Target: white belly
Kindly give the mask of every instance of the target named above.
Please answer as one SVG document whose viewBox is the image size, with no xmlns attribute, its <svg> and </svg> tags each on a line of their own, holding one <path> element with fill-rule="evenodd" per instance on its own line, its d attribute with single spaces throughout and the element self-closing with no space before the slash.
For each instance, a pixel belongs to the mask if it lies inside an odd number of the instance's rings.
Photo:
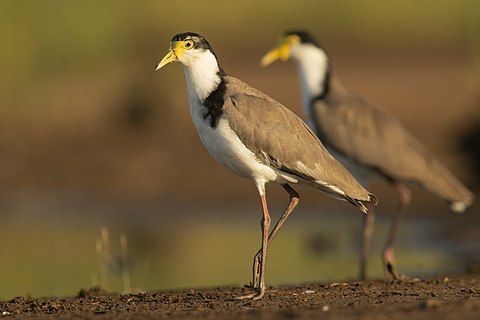
<svg viewBox="0 0 480 320">
<path fill-rule="evenodd" d="M 228 122 L 225 118 L 220 119 L 217 126 L 213 129 L 210 125 L 210 119 L 203 119 L 202 106 L 191 104 L 192 119 L 202 142 L 214 159 L 230 171 L 238 175 L 243 177 L 265 182 L 275 181 L 281 178 L 276 171 L 269 166 L 260 162 L 257 158 L 240 140 L 230 127 Z"/>
</svg>

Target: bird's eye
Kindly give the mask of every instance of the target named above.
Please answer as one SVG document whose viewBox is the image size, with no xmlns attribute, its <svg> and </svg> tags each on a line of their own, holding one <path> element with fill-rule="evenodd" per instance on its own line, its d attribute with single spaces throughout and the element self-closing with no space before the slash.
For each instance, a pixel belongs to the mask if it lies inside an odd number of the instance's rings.
<svg viewBox="0 0 480 320">
<path fill-rule="evenodd" d="M 191 49 L 193 47 L 194 43 L 192 40 L 187 40 L 184 45 L 186 49 Z"/>
</svg>

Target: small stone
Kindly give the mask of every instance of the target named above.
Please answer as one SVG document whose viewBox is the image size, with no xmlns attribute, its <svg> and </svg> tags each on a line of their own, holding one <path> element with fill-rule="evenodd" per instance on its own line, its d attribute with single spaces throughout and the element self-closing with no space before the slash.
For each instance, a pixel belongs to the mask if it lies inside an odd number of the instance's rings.
<svg viewBox="0 0 480 320">
<path fill-rule="evenodd" d="M 328 312 L 329 310 L 329 305 L 325 305 L 322 307 L 322 311 L 324 312 Z"/>
</svg>

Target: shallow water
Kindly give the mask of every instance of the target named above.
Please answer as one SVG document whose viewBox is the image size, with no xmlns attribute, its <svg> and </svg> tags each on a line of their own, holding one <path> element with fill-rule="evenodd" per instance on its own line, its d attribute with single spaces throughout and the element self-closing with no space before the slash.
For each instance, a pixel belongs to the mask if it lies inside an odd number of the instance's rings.
<svg viewBox="0 0 480 320">
<path fill-rule="evenodd" d="M 260 245 L 259 207 L 223 206 L 219 207 L 157 204 L 146 206 L 133 205 L 117 207 L 111 206 L 67 204 L 43 207 L 30 204 L 16 210 L 25 211 L 7 214 L 3 219 L 0 237 L 0 299 L 8 299 L 18 295 L 45 296 L 75 295 L 80 289 L 98 284 L 110 291 L 138 291 L 193 287 L 206 287 L 233 284 L 242 285 L 250 282 L 252 257 Z M 362 215 L 352 210 L 336 207 L 323 209 L 320 215 L 313 209 L 300 207 L 284 226 L 270 248 L 267 265 L 267 285 L 316 281 L 337 281 L 356 278 L 358 272 L 359 236 Z M 477 242 L 448 234 L 450 220 L 449 215 L 439 220 L 410 213 L 403 222 L 396 250 L 399 272 L 412 276 L 424 276 L 464 271 L 468 263 L 476 259 L 480 260 Z M 380 258 L 381 249 L 388 228 L 389 216 L 377 215 L 369 268 L 369 277 L 380 278 L 384 276 Z M 279 212 L 281 208 L 271 208 L 271 212 Z M 98 243 L 103 228 L 103 242 Z M 29 212 L 33 208 L 37 209 L 35 213 Z"/>
</svg>

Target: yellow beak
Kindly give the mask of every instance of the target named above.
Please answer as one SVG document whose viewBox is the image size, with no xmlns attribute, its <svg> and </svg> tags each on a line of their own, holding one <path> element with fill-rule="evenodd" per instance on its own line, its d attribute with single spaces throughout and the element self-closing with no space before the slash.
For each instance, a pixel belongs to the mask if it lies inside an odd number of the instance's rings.
<svg viewBox="0 0 480 320">
<path fill-rule="evenodd" d="M 178 59 L 175 53 L 171 48 L 168 52 L 157 66 L 155 70 L 158 70 L 164 66 L 172 62 L 178 61 Z"/>
<path fill-rule="evenodd" d="M 286 43 L 284 42 L 279 46 L 271 50 L 264 55 L 261 61 L 261 65 L 264 67 L 269 65 L 275 61 L 279 59 L 283 61 L 289 60 L 288 59 L 290 55 L 290 46 Z"/>
</svg>

